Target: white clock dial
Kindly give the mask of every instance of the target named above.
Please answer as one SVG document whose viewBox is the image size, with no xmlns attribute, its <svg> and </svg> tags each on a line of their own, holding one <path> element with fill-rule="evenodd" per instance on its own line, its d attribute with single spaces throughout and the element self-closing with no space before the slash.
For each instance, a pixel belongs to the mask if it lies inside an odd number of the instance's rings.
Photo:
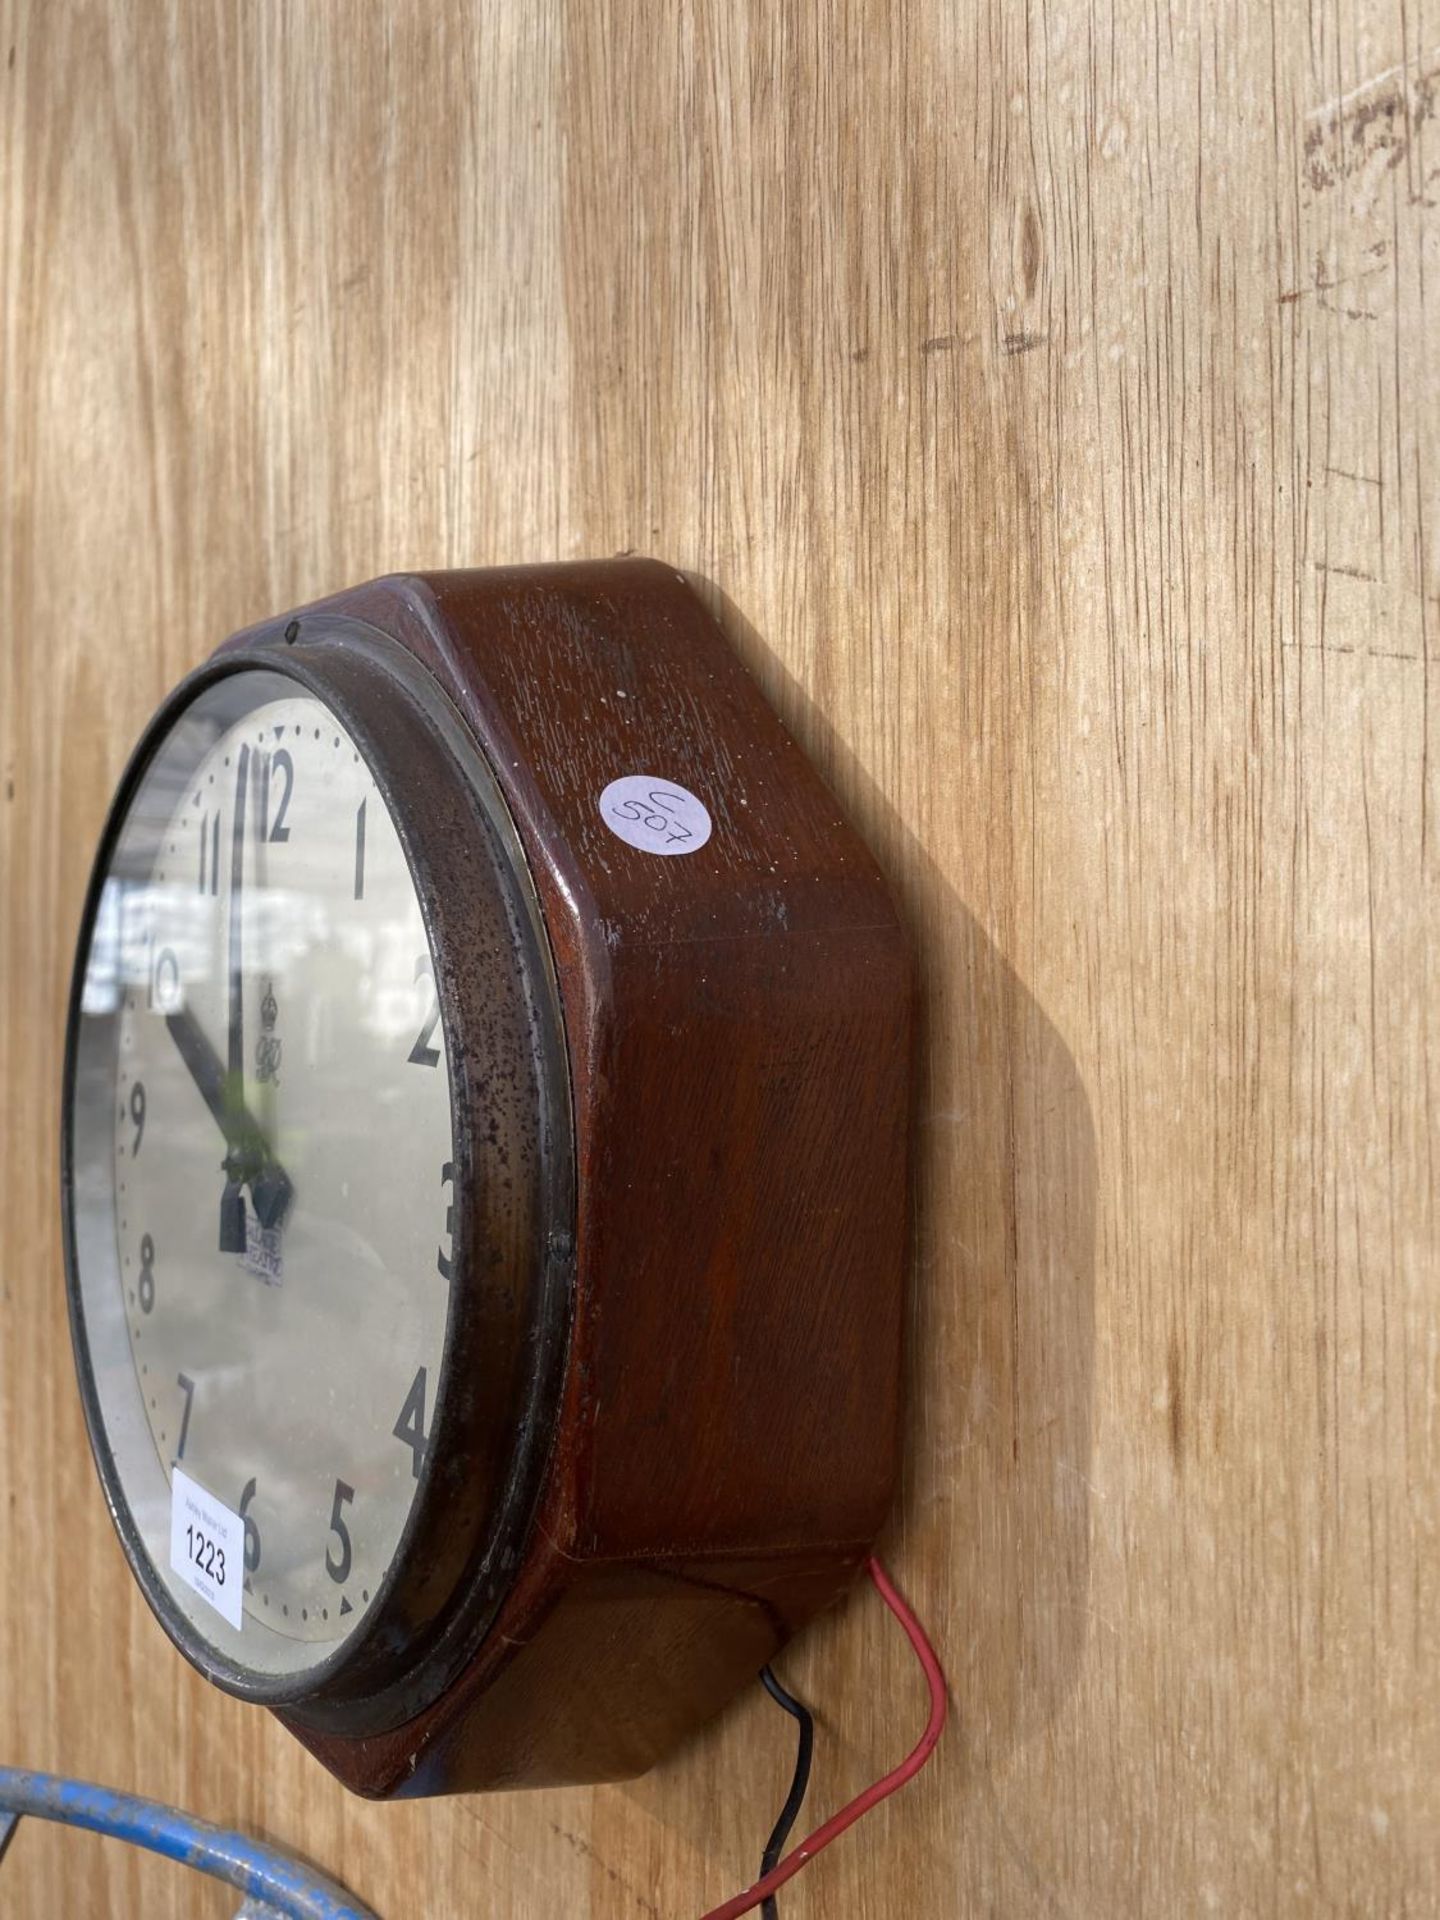
<svg viewBox="0 0 1440 1920">
<path fill-rule="evenodd" d="M 114 1207 L 127 1346 L 154 1446 L 167 1477 L 175 1465 L 245 1520 L 244 1661 L 260 1671 L 293 1670 L 304 1642 L 321 1659 L 353 1631 L 385 1581 L 416 1499 L 442 1382 L 454 1198 L 451 1098 L 432 958 L 411 871 L 384 799 L 359 748 L 326 706 L 303 691 L 265 698 L 177 767 L 154 834 L 153 872 L 123 880 L 115 1004 Z"/>
</svg>

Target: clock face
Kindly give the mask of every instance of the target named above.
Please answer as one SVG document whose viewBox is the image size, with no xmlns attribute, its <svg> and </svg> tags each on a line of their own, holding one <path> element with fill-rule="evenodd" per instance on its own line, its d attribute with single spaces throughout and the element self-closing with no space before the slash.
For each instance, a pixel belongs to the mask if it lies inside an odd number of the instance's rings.
<svg viewBox="0 0 1440 1920">
<path fill-rule="evenodd" d="M 91 1147 L 77 1156 L 75 1261 L 98 1412 L 139 1542 L 191 1630 L 243 1673 L 293 1676 L 336 1654 L 384 1589 L 426 1477 L 428 1444 L 444 1390 L 455 1201 L 451 1088 L 433 952 L 398 828 L 361 747 L 327 705 L 287 677 L 257 669 L 209 685 L 170 723 L 113 837 L 83 979 L 70 1125 Z M 243 1585 L 238 1628 L 171 1566 L 175 1469 L 243 1526 Z"/>
</svg>

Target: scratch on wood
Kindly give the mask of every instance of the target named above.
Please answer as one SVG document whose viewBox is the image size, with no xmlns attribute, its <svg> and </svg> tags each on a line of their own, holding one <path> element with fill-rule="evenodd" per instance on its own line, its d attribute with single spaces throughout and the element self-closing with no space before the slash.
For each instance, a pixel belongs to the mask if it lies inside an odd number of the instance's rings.
<svg viewBox="0 0 1440 1920">
<path fill-rule="evenodd" d="M 1421 662 L 1426 658 L 1422 652 L 1366 646 L 1359 646 L 1328 640 L 1309 642 L 1286 640 L 1283 644 L 1285 651 L 1351 656 L 1356 655 L 1368 658 L 1407 662 Z"/>
<path fill-rule="evenodd" d="M 1350 105 L 1369 93 L 1402 77 L 1408 67 L 1416 63 L 1412 57 L 1368 78 L 1334 99 L 1311 110 L 1305 116 L 1306 122 L 1344 113 Z M 1430 56 L 1432 60 L 1440 61 L 1440 48 L 1435 48 Z"/>
<path fill-rule="evenodd" d="M 564 1841 L 577 1853 L 599 1867 L 614 1886 L 630 1898 L 642 1912 L 656 1920 L 665 1920 L 660 1910 L 611 1864 L 604 1857 L 591 1842 L 567 1827 L 550 1820 L 551 1831 Z"/>
<path fill-rule="evenodd" d="M 1315 278 L 1307 285 L 1289 290 L 1279 296 L 1279 305 L 1290 304 L 1312 294 L 1319 296 L 1356 282 L 1389 272 L 1389 264 L 1385 263 L 1367 268 L 1353 274 L 1327 280 L 1322 277 L 1317 264 Z M 1332 306 L 1329 311 L 1337 311 Z M 1322 300 L 1321 304 L 1329 306 Z"/>
<path fill-rule="evenodd" d="M 1416 134 L 1434 112 L 1440 65 L 1432 64 L 1409 80 L 1406 75 L 1417 62 L 1411 61 L 1384 71 L 1305 115 L 1304 153 L 1306 177 L 1314 191 L 1323 191 L 1366 170 L 1377 159 L 1384 171 L 1394 171 L 1406 161 Z M 1440 59 L 1439 48 L 1429 57 L 1432 63 Z"/>
</svg>

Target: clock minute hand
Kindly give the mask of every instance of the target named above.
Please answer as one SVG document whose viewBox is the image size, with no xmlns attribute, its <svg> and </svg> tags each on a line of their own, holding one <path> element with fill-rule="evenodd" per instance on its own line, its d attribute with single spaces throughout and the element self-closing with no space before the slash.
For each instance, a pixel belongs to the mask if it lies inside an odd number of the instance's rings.
<svg viewBox="0 0 1440 1920">
<path fill-rule="evenodd" d="M 293 1195 L 293 1186 L 282 1165 L 276 1160 L 261 1129 L 231 1085 L 227 1070 L 188 1007 L 165 1016 L 166 1028 L 196 1086 L 230 1149 L 225 1168 L 237 1187 L 249 1181 L 261 1225 L 269 1229 L 280 1223 Z M 243 1239 L 239 1246 L 222 1244 L 222 1251 L 244 1251 Z"/>
<path fill-rule="evenodd" d="M 244 1074 L 242 916 L 246 802 L 248 789 L 249 745 L 242 745 L 238 754 L 232 832 L 228 934 L 229 961 L 228 1074 L 226 1096 L 236 1109 L 243 1107 Z M 243 1186 L 246 1175 L 239 1148 L 233 1139 L 225 1165 L 226 1181 L 220 1202 L 219 1245 L 222 1252 L 244 1252 L 247 1243 Z"/>
</svg>

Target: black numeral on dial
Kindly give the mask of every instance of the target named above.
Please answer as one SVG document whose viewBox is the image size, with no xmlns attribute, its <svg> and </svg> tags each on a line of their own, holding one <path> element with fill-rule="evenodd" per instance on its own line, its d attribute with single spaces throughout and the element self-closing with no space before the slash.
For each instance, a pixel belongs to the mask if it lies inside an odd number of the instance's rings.
<svg viewBox="0 0 1440 1920">
<path fill-rule="evenodd" d="M 257 1480 L 253 1476 L 247 1483 L 243 1491 L 238 1510 L 244 1524 L 244 1559 L 247 1572 L 253 1574 L 258 1570 L 261 1562 L 261 1540 L 255 1521 L 249 1516 L 248 1509 L 257 1492 Z"/>
<path fill-rule="evenodd" d="M 289 750 L 280 749 L 265 764 L 260 793 L 260 840 L 275 843 L 287 842 L 291 834 L 286 819 L 294 785 L 294 765 Z M 283 786 L 272 823 L 270 817 L 272 778 L 277 773 L 283 778 Z"/>
<path fill-rule="evenodd" d="M 138 1297 L 141 1310 L 147 1315 L 152 1312 L 155 1302 L 156 1287 L 154 1271 L 155 1245 L 151 1235 L 147 1233 L 142 1236 L 140 1244 L 140 1256 L 141 1266 L 138 1284 Z"/>
<path fill-rule="evenodd" d="M 448 1252 L 444 1247 L 437 1250 L 437 1268 L 442 1277 L 448 1280 L 452 1279 L 453 1269 L 454 1209 L 453 1194 L 455 1171 L 453 1163 L 447 1161 L 442 1168 L 441 1181 L 442 1187 L 449 1186 L 452 1190 L 452 1202 L 447 1207 L 445 1218 L 445 1233 L 450 1244 Z"/>
<path fill-rule="evenodd" d="M 351 1538 L 343 1516 L 342 1508 L 354 1500 L 354 1489 L 337 1478 L 333 1499 L 330 1529 L 339 1541 L 339 1556 L 333 1560 L 328 1547 L 325 1560 L 326 1571 L 333 1581 L 343 1585 L 350 1575 L 353 1559 Z"/>
<path fill-rule="evenodd" d="M 143 1136 L 146 1112 L 146 1095 L 143 1083 L 136 1081 L 132 1086 L 129 1101 L 130 1116 L 135 1129 L 135 1135 L 132 1147 L 132 1157 L 138 1156 Z"/>
<path fill-rule="evenodd" d="M 417 984 L 423 979 L 430 982 L 429 1008 L 419 1034 L 408 1055 L 408 1063 L 431 1067 L 437 1066 L 440 1056 L 438 1048 L 431 1046 L 430 1042 L 439 1018 L 438 999 L 435 991 L 433 966 L 430 956 L 427 952 L 418 957 L 415 966 L 415 980 Z"/>
<path fill-rule="evenodd" d="M 417 1372 L 393 1431 L 393 1435 L 412 1449 L 413 1476 L 417 1481 L 420 1477 L 429 1439 L 425 1430 L 426 1406 L 426 1369 L 422 1366 Z"/>
<path fill-rule="evenodd" d="M 177 1463 L 184 1458 L 193 1402 L 194 1390 L 194 1382 L 182 1372 L 177 1374 L 177 1385 L 183 1393 L 185 1398 L 179 1437 L 175 1458 Z"/>
</svg>

